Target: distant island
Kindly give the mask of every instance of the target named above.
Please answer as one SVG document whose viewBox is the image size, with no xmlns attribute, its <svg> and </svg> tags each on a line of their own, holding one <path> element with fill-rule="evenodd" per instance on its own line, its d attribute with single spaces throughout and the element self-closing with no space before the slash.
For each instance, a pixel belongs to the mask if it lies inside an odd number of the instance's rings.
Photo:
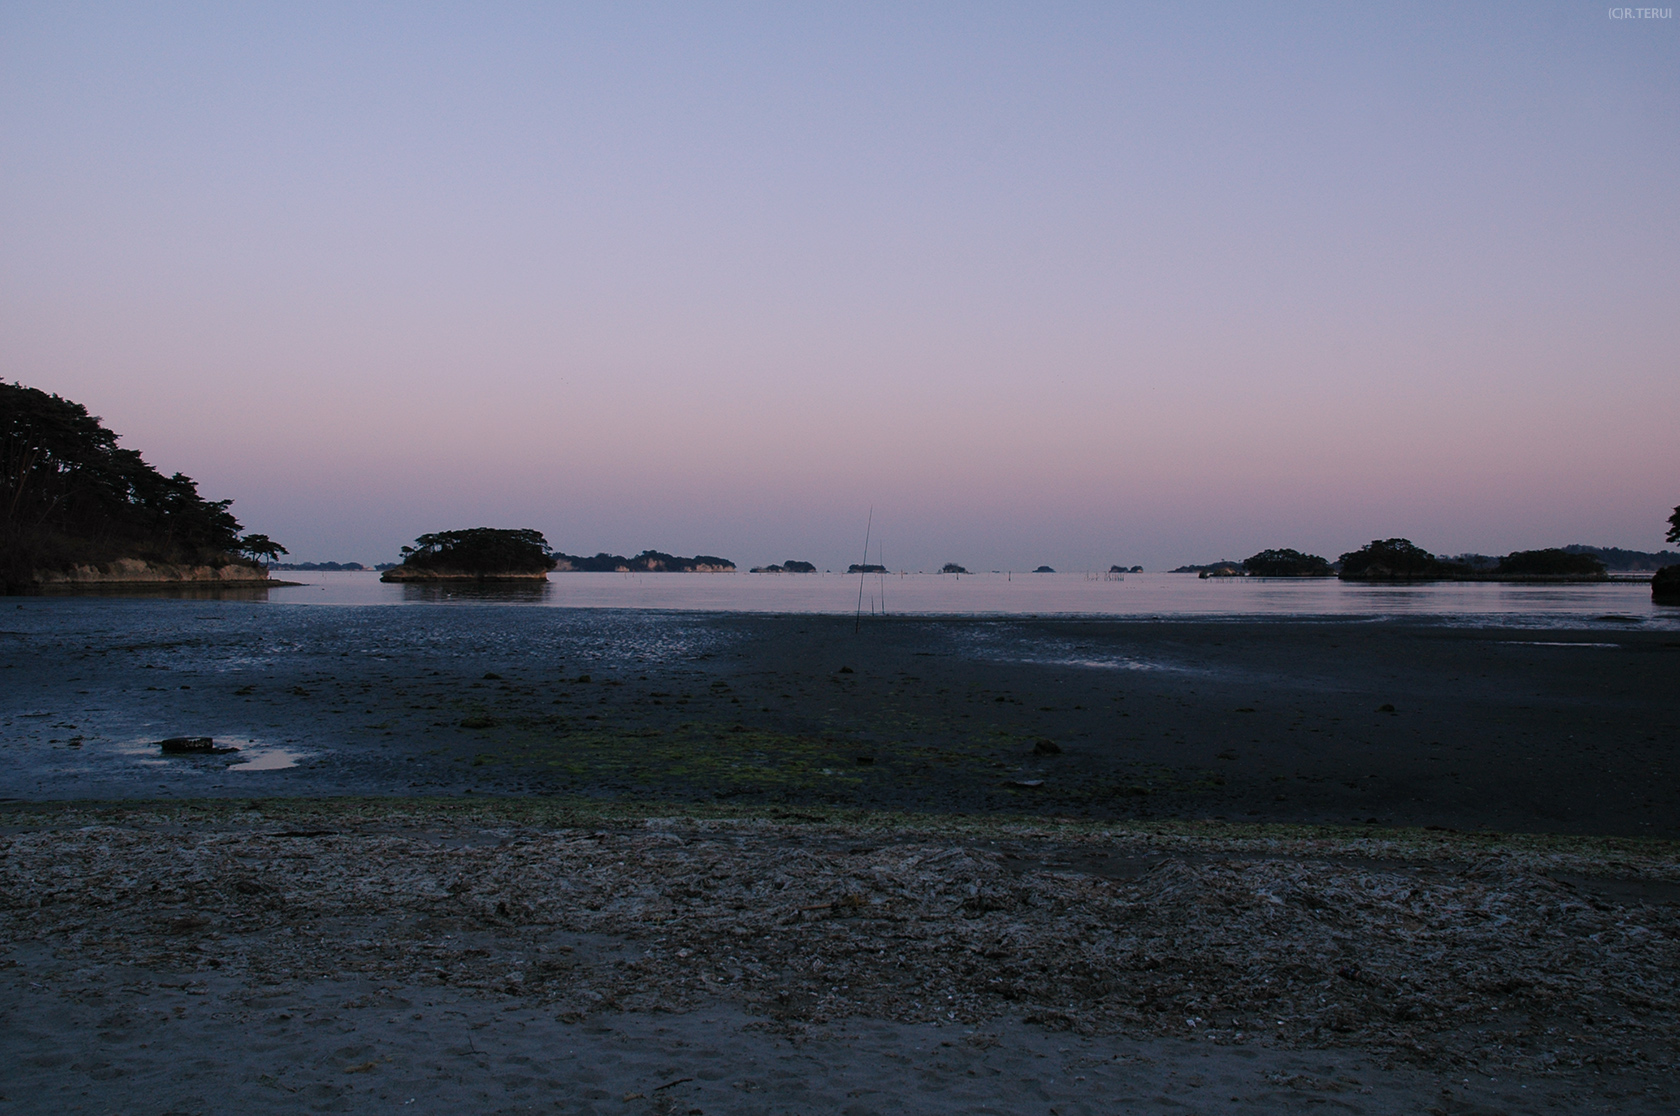
<svg viewBox="0 0 1680 1116">
<path fill-rule="evenodd" d="M 1652 572 L 1671 565 L 1680 564 L 1680 552 L 1666 550 L 1658 552 L 1644 552 L 1612 547 L 1598 547 L 1581 544 L 1571 544 L 1561 548 L 1565 553 L 1589 555 L 1601 561 L 1609 572 Z"/>
<path fill-rule="evenodd" d="M 1047 565 L 1041 565 L 1033 570 L 1034 573 L 1056 573 L 1055 569 Z"/>
<path fill-rule="evenodd" d="M 1221 561 L 1204 565 L 1183 565 L 1168 572 L 1175 573 L 1195 573 L 1204 576 L 1242 576 L 1244 572 L 1241 563 L 1236 560 L 1221 560 Z"/>
<path fill-rule="evenodd" d="M 359 562 L 352 562 L 342 563 L 329 561 L 327 562 L 273 563 L 268 567 L 272 570 L 293 571 L 325 572 L 332 571 L 363 571 L 369 568 Z"/>
<path fill-rule="evenodd" d="M 970 573 L 970 571 L 955 562 L 948 562 L 941 568 L 940 573 L 961 575 Z"/>
<path fill-rule="evenodd" d="M 533 529 L 512 530 L 476 528 L 421 536 L 414 547 L 403 547 L 404 560 L 401 564 L 377 566 L 386 582 L 454 580 L 511 581 L 544 579 L 549 572 L 667 572 L 700 573 L 733 572 L 738 568 L 728 559 L 711 555 L 679 556 L 648 549 L 631 558 L 604 552 L 588 557 L 550 550 L 542 533 Z M 767 572 L 815 572 L 814 564 L 790 561 Z"/>
<path fill-rule="evenodd" d="M 653 550 L 646 550 L 631 558 L 601 552 L 589 558 L 556 552 L 552 555 L 556 563 L 553 568 L 559 572 L 734 572 L 737 568 L 733 562 L 725 558 L 708 555 L 681 557 Z"/>
<path fill-rule="evenodd" d="M 556 563 L 541 532 L 531 529 L 474 528 L 441 532 L 419 536 L 412 547 L 402 547 L 403 563 L 383 571 L 381 582 L 462 581 L 485 582 L 543 580 Z"/>
<path fill-rule="evenodd" d="M 1573 552 L 1560 548 L 1513 552 L 1499 559 L 1489 568 L 1479 568 L 1470 561 L 1436 556 L 1402 537 L 1374 541 L 1359 550 L 1340 555 L 1338 577 L 1347 581 L 1414 581 L 1447 580 L 1467 581 L 1498 580 L 1589 581 L 1608 579 L 1605 563 L 1590 553 Z"/>
<path fill-rule="evenodd" d="M 220 587 L 273 585 L 263 561 L 280 557 L 287 549 L 262 534 L 247 534 L 229 510 L 232 500 L 208 501 L 199 496 L 195 482 L 184 474 L 162 475 L 135 451 L 118 447 L 118 437 L 82 405 L 33 388 L 0 382 L 0 582 L 7 593 L 112 585 L 207 584 Z"/>
<path fill-rule="evenodd" d="M 1335 576 L 1346 581 L 1547 581 L 1570 582 L 1607 580 L 1610 570 L 1638 573 L 1660 568 L 1671 558 L 1680 562 L 1680 555 L 1670 552 L 1650 553 L 1573 544 L 1565 547 L 1513 552 L 1499 557 L 1469 553 L 1453 556 L 1434 554 L 1404 538 L 1375 540 L 1358 550 L 1342 554 L 1335 562 L 1287 547 L 1264 550 L 1240 562 L 1228 559 L 1206 564 L 1179 566 L 1172 573 L 1194 573 L 1202 577 L 1325 578 Z"/>
<path fill-rule="evenodd" d="M 1142 565 L 1135 565 L 1126 567 L 1116 564 L 1110 566 L 1108 572 L 1112 574 L 1135 573 L 1144 571 Z"/>
<path fill-rule="evenodd" d="M 850 574 L 868 574 L 872 573 L 883 574 L 889 572 L 884 565 L 861 563 L 854 563 L 849 566 L 846 572 Z"/>
<path fill-rule="evenodd" d="M 1328 560 L 1318 555 L 1306 554 L 1290 548 L 1276 548 L 1262 551 L 1244 560 L 1242 564 L 1244 572 L 1251 576 L 1270 577 L 1329 577 L 1335 575 Z"/>
<path fill-rule="evenodd" d="M 754 567 L 748 572 L 757 573 L 814 573 L 818 569 L 813 563 L 795 560 L 785 560 L 784 562 L 761 567 Z"/>
</svg>

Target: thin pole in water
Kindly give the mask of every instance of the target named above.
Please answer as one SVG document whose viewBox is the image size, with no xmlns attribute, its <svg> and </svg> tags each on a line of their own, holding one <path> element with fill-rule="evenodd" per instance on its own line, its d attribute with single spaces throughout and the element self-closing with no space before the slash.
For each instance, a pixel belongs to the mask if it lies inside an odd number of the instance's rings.
<svg viewBox="0 0 1680 1116">
<path fill-rule="evenodd" d="M 864 584 L 867 573 L 867 549 L 872 527 L 872 506 L 871 504 L 866 525 L 866 538 L 862 562 L 860 566 L 860 584 L 858 601 L 854 627 L 854 634 L 861 630 L 861 612 L 864 590 Z"/>
</svg>

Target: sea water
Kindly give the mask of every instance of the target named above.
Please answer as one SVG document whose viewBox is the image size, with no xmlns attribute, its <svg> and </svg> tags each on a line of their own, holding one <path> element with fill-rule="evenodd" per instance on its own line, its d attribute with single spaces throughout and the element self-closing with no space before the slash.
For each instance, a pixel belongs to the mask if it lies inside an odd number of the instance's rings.
<svg viewBox="0 0 1680 1116">
<path fill-rule="evenodd" d="M 885 575 L 806 574 L 554 573 L 545 582 L 486 584 L 384 584 L 371 572 L 283 572 L 275 574 L 304 584 L 266 591 L 267 602 L 291 605 L 390 605 L 496 603 L 583 609 L 942 616 L 1066 616 L 1160 618 L 1252 617 L 1281 619 L 1316 616 L 1427 619 L 1466 625 L 1559 626 L 1641 624 L 1680 628 L 1680 608 L 1653 605 L 1648 582 L 1630 580 L 1587 583 L 1446 582 L 1410 584 L 1349 583 L 1334 579 L 1207 578 L 1170 573 L 1131 573 L 1124 576 L 1072 573 L 889 574 Z"/>
</svg>

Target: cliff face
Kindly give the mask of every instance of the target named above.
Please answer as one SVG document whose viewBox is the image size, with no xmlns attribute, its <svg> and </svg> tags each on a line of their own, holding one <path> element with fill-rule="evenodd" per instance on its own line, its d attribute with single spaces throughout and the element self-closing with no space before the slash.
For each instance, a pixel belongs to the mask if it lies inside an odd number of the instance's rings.
<svg viewBox="0 0 1680 1116">
<path fill-rule="evenodd" d="M 266 584 L 270 580 L 267 571 L 259 567 L 236 563 L 215 566 L 153 563 L 140 559 L 120 559 L 99 565 L 76 565 L 67 570 L 39 570 L 32 573 L 30 580 L 33 585 L 70 587 L 84 585 L 160 584 L 182 583 L 236 585 Z"/>
</svg>

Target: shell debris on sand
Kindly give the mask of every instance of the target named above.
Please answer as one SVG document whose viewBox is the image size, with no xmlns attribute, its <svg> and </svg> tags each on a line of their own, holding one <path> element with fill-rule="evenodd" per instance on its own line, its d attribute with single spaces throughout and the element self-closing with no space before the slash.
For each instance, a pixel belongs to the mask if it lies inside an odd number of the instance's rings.
<svg viewBox="0 0 1680 1116">
<path fill-rule="evenodd" d="M 854 1017 L 977 1025 L 1007 1017 L 1086 1034 L 1191 1035 L 1214 1042 L 1357 1046 L 1432 1065 L 1499 1063 L 1534 1072 L 1565 1066 L 1672 1064 L 1680 1029 L 1680 876 L 1672 844 L 1309 831 L 1069 826 L 811 823 L 748 819 L 598 817 L 585 823 L 458 806 L 268 803 L 258 812 L 227 803 L 200 807 L 33 807 L 8 812 L 0 839 L 0 950 L 43 941 L 69 963 L 210 972 L 264 986 L 288 980 L 361 977 L 517 998 L 577 1018 L 612 1010 L 686 1010 L 722 996 L 780 1028 Z M 1621 887 L 1605 898 L 1596 879 Z"/>
</svg>

